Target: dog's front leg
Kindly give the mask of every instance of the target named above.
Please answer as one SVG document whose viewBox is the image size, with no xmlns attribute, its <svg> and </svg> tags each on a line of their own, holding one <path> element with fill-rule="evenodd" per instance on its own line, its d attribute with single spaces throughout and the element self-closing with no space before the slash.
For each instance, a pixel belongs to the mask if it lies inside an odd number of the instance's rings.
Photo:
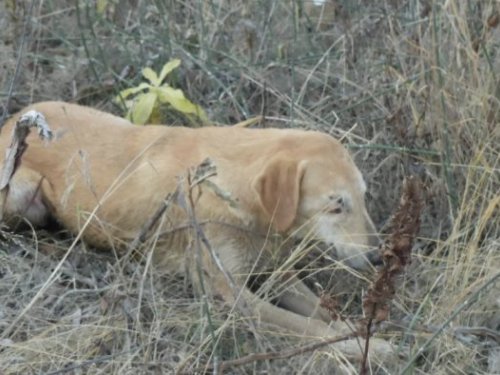
<svg viewBox="0 0 500 375">
<path fill-rule="evenodd" d="M 217 234 L 208 232 L 211 239 L 211 255 L 204 258 L 207 263 L 207 273 L 210 277 L 212 291 L 221 296 L 226 302 L 237 306 L 239 311 L 255 319 L 259 322 L 272 324 L 283 328 L 298 335 L 303 335 L 313 337 L 323 337 L 331 329 L 326 322 L 330 322 L 327 312 L 319 306 L 319 298 L 299 279 L 293 275 L 286 278 L 283 285 L 285 290 L 279 293 L 279 301 L 282 307 L 274 305 L 262 296 L 253 293 L 246 285 L 249 274 L 256 274 L 260 271 L 259 262 L 248 249 L 259 249 L 258 245 L 246 236 L 237 237 L 239 246 L 234 246 L 235 233 L 231 232 L 232 240 L 223 237 L 220 230 Z M 350 333 L 345 324 L 339 324 L 335 329 L 335 335 Z"/>
<path fill-rule="evenodd" d="M 242 313 L 255 320 L 259 325 L 264 324 L 268 324 L 282 328 L 296 335 L 311 338 L 315 338 L 326 337 L 334 335 L 341 335 L 350 333 L 348 326 L 344 324 L 333 322 L 330 325 L 324 321 L 313 317 L 308 317 L 275 305 L 252 292 L 236 277 L 236 284 L 230 285 L 223 275 L 218 275 L 216 278 L 211 280 L 212 287 L 217 294 L 223 298 L 226 303 L 234 305 Z M 314 313 L 313 307 L 315 303 L 307 304 L 307 308 L 299 308 L 306 312 Z M 309 294 L 313 294 L 309 289 Z"/>
<path fill-rule="evenodd" d="M 210 272 L 210 284 L 212 292 L 220 296 L 227 304 L 231 304 L 244 315 L 254 320 L 258 328 L 263 327 L 268 330 L 274 326 L 280 331 L 284 330 L 298 337 L 309 339 L 320 339 L 338 337 L 353 333 L 350 325 L 342 321 L 332 321 L 328 323 L 322 320 L 300 314 L 320 315 L 324 313 L 315 313 L 318 302 L 318 298 L 298 279 L 292 279 L 294 284 L 291 290 L 285 292 L 281 297 L 284 308 L 273 304 L 252 292 L 245 284 L 248 275 L 248 271 L 238 255 L 234 248 L 229 252 L 224 252 L 225 247 L 221 246 L 218 253 L 225 269 L 225 273 L 212 268 Z M 363 338 L 353 338 L 333 343 L 331 347 L 342 353 L 347 357 L 358 360 L 362 358 L 365 344 Z M 370 342 L 370 353 L 380 361 L 391 358 L 394 353 L 390 344 L 383 340 L 372 338 Z M 300 303 L 300 296 L 304 296 L 305 303 Z M 292 308 L 298 310 L 293 312 Z"/>
<path fill-rule="evenodd" d="M 303 316 L 322 320 L 329 323 L 332 319 L 327 310 L 320 306 L 320 299 L 307 287 L 303 281 L 299 279 L 295 274 L 287 278 L 286 281 L 287 286 L 284 292 L 279 295 L 279 304 L 288 310 Z"/>
<path fill-rule="evenodd" d="M 246 287 L 241 294 L 251 309 L 253 316 L 259 323 L 270 324 L 286 329 L 288 331 L 297 335 L 313 338 L 326 337 L 333 334 L 340 335 L 350 333 L 346 326 L 342 326 L 335 327 L 334 332 L 326 322 L 312 317 L 308 317 L 275 305 L 257 296 L 249 290 Z M 332 325 L 337 325 L 334 321 Z"/>
<path fill-rule="evenodd" d="M 241 291 L 240 296 L 245 302 L 250 309 L 251 316 L 257 322 L 257 326 L 268 325 L 266 329 L 270 329 L 269 325 L 275 326 L 304 339 L 324 339 L 344 336 L 352 333 L 352 327 L 345 322 L 341 321 L 331 321 L 329 325 L 324 321 L 303 316 L 277 306 L 255 295 L 245 287 Z M 331 348 L 354 360 L 361 360 L 363 356 L 365 344 L 365 339 L 358 337 L 343 340 L 330 344 Z M 397 360 L 393 347 L 387 341 L 376 338 L 371 338 L 369 354 L 371 359 L 378 363 L 389 361 Z"/>
<path fill-rule="evenodd" d="M 206 275 L 209 275 L 209 283 L 213 294 L 219 295 L 227 303 L 237 307 L 240 312 L 254 319 L 259 323 L 267 323 L 281 327 L 298 335 L 303 335 L 313 337 L 323 337 L 328 330 L 328 325 L 325 321 L 321 320 L 325 314 L 318 311 L 319 305 L 319 300 L 295 275 L 287 279 L 286 284 L 291 283 L 284 292 L 281 292 L 279 298 L 284 308 L 276 306 L 262 297 L 252 292 L 246 285 L 249 274 L 256 272 L 252 264 L 256 260 L 250 259 L 245 259 L 245 254 L 240 254 L 238 247 L 227 246 L 231 241 L 220 242 L 213 241 L 214 249 L 211 256 L 205 255 L 204 259 L 206 271 Z M 344 330 L 336 334 L 349 333 Z"/>
</svg>

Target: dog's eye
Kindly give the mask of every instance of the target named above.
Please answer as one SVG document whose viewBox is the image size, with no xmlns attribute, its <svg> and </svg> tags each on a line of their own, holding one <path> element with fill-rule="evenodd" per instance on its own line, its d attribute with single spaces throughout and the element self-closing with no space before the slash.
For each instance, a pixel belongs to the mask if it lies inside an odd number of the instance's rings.
<svg viewBox="0 0 500 375">
<path fill-rule="evenodd" d="M 328 212 L 332 214 L 338 214 L 342 213 L 342 209 L 341 207 L 337 207 L 335 208 L 328 211 Z"/>
</svg>

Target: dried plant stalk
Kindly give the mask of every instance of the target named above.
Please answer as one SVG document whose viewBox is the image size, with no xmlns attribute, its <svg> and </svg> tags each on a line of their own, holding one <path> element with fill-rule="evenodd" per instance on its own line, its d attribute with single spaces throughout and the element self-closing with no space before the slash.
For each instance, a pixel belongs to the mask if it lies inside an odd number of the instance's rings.
<svg viewBox="0 0 500 375">
<path fill-rule="evenodd" d="M 406 265 L 410 263 L 412 246 L 420 226 L 420 216 L 423 205 L 420 182 L 416 177 L 410 176 L 404 180 L 400 202 L 395 214 L 391 217 L 388 229 L 389 235 L 379 248 L 385 264 L 378 272 L 375 280 L 364 297 L 363 302 L 364 319 L 367 337 L 362 365 L 360 373 L 365 375 L 369 341 L 372 324 L 386 320 L 389 313 L 389 304 L 395 294 L 397 282 L 397 277 L 403 273 Z"/>
<path fill-rule="evenodd" d="M 397 276 L 403 273 L 405 267 L 410 261 L 412 245 L 420 226 L 420 215 L 423 204 L 420 183 L 416 177 L 410 175 L 403 183 L 402 194 L 399 205 L 395 213 L 391 218 L 388 230 L 390 234 L 381 246 L 380 250 L 383 256 L 384 266 L 380 269 L 374 282 L 369 289 L 363 300 L 363 310 L 366 318 L 376 322 L 386 320 L 388 313 L 388 305 L 395 293 Z"/>
</svg>

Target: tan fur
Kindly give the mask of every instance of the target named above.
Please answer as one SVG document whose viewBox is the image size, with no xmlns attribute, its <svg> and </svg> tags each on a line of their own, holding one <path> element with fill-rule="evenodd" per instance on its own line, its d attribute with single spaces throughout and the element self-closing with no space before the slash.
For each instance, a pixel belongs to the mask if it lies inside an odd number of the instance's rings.
<svg viewBox="0 0 500 375">
<path fill-rule="evenodd" d="M 233 277 L 236 289 L 206 253 L 203 258 L 204 275 L 211 294 L 221 296 L 226 302 L 239 304 L 243 310 L 265 323 L 280 326 L 296 334 L 318 337 L 337 335 L 350 331 L 345 323 L 329 322 L 328 313 L 320 307 L 318 298 L 295 276 L 287 280 L 288 288 L 277 296 L 281 307 L 274 305 L 251 292 L 245 285 L 250 273 L 275 270 L 281 266 L 292 248 L 283 245 L 279 255 L 269 242 L 269 233 L 317 239 L 336 246 L 339 256 L 360 269 L 369 266 L 364 253 L 377 242 L 373 225 L 364 206 L 364 183 L 360 173 L 341 144 L 330 136 L 313 131 L 267 129 L 247 129 L 239 127 L 208 127 L 196 129 L 159 126 L 135 126 L 123 119 L 90 108 L 59 102 L 47 102 L 33 105 L 25 110 L 35 109 L 44 115 L 55 136 L 50 143 L 40 141 L 34 133 L 27 138 L 29 146 L 11 183 L 6 216 L 22 215 L 36 224 L 42 224 L 49 214 L 76 234 L 88 220 L 90 224 L 83 233 L 84 240 L 100 248 L 122 247 L 136 237 L 143 225 L 161 204 L 166 195 L 178 187 L 178 178 L 208 157 L 215 163 L 217 174 L 209 180 L 223 191 L 230 193 L 230 200 L 224 200 L 203 184 L 196 191 L 196 215 L 210 244 L 226 271 Z M 162 236 L 155 252 L 157 263 L 173 270 L 184 270 L 183 261 L 187 258 L 192 231 L 188 230 L 188 218 L 184 208 L 174 205 L 167 211 L 162 230 L 166 235 Z M 362 352 L 356 339 L 337 344 L 347 354 L 358 357 Z M 8 121 L 0 136 L 0 149 L 8 147 L 11 130 L 19 114 Z M 373 339 L 370 345 L 378 354 L 390 352 L 390 347 L 385 341 Z M 197 280 L 196 267 L 187 261 L 193 281 Z"/>
</svg>

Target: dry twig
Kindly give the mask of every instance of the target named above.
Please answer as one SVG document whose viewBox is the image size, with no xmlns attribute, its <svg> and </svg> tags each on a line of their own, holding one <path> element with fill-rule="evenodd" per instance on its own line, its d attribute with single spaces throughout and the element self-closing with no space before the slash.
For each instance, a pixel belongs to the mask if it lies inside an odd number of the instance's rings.
<svg viewBox="0 0 500 375">
<path fill-rule="evenodd" d="M 274 352 L 254 353 L 236 359 L 217 362 L 217 369 L 222 373 L 227 369 L 231 367 L 240 366 L 258 361 L 280 359 L 286 359 L 309 352 L 311 352 L 328 345 L 344 341 L 351 339 L 357 336 L 356 332 L 351 334 L 330 338 L 322 341 L 292 349 Z M 213 365 L 207 364 L 207 365 L 191 370 L 189 373 L 201 373 L 214 369 Z M 177 374 L 186 374 L 184 371 Z"/>
<path fill-rule="evenodd" d="M 10 147 L 7 149 L 5 158 L 0 176 L 0 222 L 3 220 L 4 208 L 8 193 L 10 181 L 21 163 L 21 159 L 28 146 L 26 139 L 30 132 L 31 128 L 36 127 L 40 138 L 48 140 L 52 139 L 52 133 L 43 115 L 39 112 L 33 110 L 27 112 L 20 117 L 16 123 L 13 130 Z"/>
<path fill-rule="evenodd" d="M 167 210 L 170 207 L 171 203 L 177 199 L 178 188 L 172 193 L 168 193 L 164 199 L 163 199 L 162 203 L 148 220 L 144 223 L 136 237 L 133 240 L 128 246 L 128 248 L 125 256 L 126 260 L 130 254 L 141 244 L 147 240 L 148 236 L 158 221 Z"/>
</svg>

